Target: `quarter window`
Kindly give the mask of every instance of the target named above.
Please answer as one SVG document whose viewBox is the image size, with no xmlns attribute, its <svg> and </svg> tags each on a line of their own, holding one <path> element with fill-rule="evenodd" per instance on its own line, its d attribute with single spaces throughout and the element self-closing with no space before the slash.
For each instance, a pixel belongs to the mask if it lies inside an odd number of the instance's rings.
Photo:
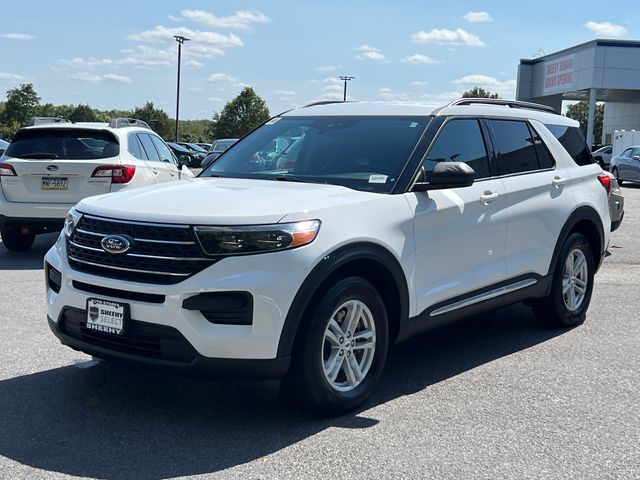
<svg viewBox="0 0 640 480">
<path fill-rule="evenodd" d="M 154 135 L 150 135 L 151 139 L 157 150 L 160 156 L 160 159 L 165 162 L 173 163 L 173 156 L 170 150 L 164 142 L 158 137 Z"/>
<path fill-rule="evenodd" d="M 482 133 L 478 121 L 474 119 L 454 119 L 445 124 L 435 141 L 426 158 L 423 165 L 426 172 L 431 172 L 436 164 L 443 161 L 448 162 L 457 161 L 466 163 L 474 169 L 477 179 L 490 177 L 489 161 Z"/>
<path fill-rule="evenodd" d="M 138 159 L 143 160 L 147 160 L 146 156 L 144 153 L 141 145 L 136 134 L 129 134 L 128 139 L 128 150 L 131 155 Z"/>
<path fill-rule="evenodd" d="M 554 135 L 578 165 L 588 165 L 594 163 L 592 157 L 582 133 L 578 127 L 572 127 L 561 125 L 546 124 L 547 129 Z"/>
</svg>

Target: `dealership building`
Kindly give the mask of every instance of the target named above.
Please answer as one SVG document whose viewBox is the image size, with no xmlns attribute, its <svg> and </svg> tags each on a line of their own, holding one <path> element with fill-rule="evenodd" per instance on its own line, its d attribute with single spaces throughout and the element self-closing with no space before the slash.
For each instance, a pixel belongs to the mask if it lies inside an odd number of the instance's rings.
<svg viewBox="0 0 640 480">
<path fill-rule="evenodd" d="M 546 55 L 530 59 L 522 59 L 519 64 L 516 100 L 530 101 L 547 105 L 561 112 L 563 100 L 574 101 L 589 101 L 587 140 L 593 143 L 612 143 L 614 130 L 640 130 L 640 41 L 612 40 L 602 40 L 598 39 Z M 596 102 L 605 102 L 602 138 L 593 138 L 593 131 Z"/>
</svg>

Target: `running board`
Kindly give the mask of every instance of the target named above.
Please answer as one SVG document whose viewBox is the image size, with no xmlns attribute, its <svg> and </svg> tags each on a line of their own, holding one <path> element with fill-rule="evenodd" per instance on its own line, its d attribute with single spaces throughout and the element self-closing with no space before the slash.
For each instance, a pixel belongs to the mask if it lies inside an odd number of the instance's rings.
<svg viewBox="0 0 640 480">
<path fill-rule="evenodd" d="M 538 280 L 532 278 L 526 279 L 473 296 L 436 309 L 430 313 L 430 317 L 444 314 L 482 302 L 488 300 L 525 288 L 538 283 Z"/>
</svg>

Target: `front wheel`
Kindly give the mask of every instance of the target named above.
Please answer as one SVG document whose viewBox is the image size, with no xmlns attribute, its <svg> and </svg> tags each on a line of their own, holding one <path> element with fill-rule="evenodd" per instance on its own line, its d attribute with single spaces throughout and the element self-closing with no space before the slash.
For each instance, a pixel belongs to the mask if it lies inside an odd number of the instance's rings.
<svg viewBox="0 0 640 480">
<path fill-rule="evenodd" d="M 322 414 L 339 415 L 355 409 L 370 396 L 382 373 L 388 349 L 388 322 L 385 306 L 374 286 L 363 278 L 351 277 L 341 280 L 331 287 L 317 304 L 311 315 L 308 326 L 301 333 L 302 337 L 295 352 L 292 376 L 296 395 L 301 395 L 310 407 Z"/>
<path fill-rule="evenodd" d="M 595 270 L 595 266 L 592 249 L 586 237 L 579 233 L 573 233 L 564 243 L 553 276 L 553 281 L 550 293 L 546 298 L 541 299 L 534 303 L 534 311 L 538 319 L 553 327 L 563 328 L 576 326 L 582 324 L 585 320 L 592 293 Z"/>
<path fill-rule="evenodd" d="M 35 234 L 30 231 L 23 234 L 20 227 L 13 227 L 5 224 L 0 231 L 0 234 L 2 238 L 2 242 L 6 249 L 10 251 L 25 251 L 30 249 L 34 242 L 35 238 Z"/>
</svg>

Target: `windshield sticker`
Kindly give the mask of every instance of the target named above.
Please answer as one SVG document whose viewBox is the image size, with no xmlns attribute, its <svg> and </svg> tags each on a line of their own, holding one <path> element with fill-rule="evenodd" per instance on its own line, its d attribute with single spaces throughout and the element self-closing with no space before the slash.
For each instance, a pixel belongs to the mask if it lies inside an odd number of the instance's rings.
<svg viewBox="0 0 640 480">
<path fill-rule="evenodd" d="M 409 127 L 412 128 L 414 128 L 418 126 L 418 122 L 413 122 L 411 123 L 410 123 Z"/>
<path fill-rule="evenodd" d="M 372 183 L 383 184 L 387 182 L 388 177 L 387 175 L 373 174 L 374 175 L 370 175 L 368 183 Z"/>
<path fill-rule="evenodd" d="M 275 117 L 273 118 L 267 122 L 266 121 L 266 125 L 272 125 L 276 123 L 281 120 L 282 117 Z"/>
</svg>

